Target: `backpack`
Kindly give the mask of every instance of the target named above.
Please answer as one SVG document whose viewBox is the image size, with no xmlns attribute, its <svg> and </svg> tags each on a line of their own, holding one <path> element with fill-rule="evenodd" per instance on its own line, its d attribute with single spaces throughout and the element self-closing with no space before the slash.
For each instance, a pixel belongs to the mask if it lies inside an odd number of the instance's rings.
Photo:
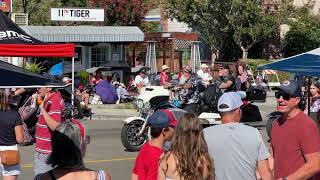
<svg viewBox="0 0 320 180">
<path fill-rule="evenodd" d="M 210 84 L 212 85 L 208 85 L 206 89 L 204 90 L 202 100 L 205 105 L 212 105 L 216 103 L 219 98 L 222 94 L 222 93 L 218 86 L 214 84 Z"/>
</svg>

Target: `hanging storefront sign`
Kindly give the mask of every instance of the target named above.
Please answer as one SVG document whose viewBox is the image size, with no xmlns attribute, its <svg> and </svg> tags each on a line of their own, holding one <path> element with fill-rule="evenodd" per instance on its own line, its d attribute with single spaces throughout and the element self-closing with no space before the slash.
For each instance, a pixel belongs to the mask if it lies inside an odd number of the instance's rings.
<svg viewBox="0 0 320 180">
<path fill-rule="evenodd" d="M 2 10 L 4 12 L 10 12 L 11 6 L 11 0 L 0 0 L 0 10 Z"/>
<path fill-rule="evenodd" d="M 73 8 L 51 8 L 51 20 L 54 21 L 104 21 L 104 9 L 91 9 Z"/>
</svg>

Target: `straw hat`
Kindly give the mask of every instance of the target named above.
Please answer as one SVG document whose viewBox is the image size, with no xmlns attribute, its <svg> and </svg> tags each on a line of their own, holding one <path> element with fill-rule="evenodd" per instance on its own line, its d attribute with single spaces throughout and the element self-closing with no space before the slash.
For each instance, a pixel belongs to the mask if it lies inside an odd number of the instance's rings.
<svg viewBox="0 0 320 180">
<path fill-rule="evenodd" d="M 161 69 L 164 70 L 168 69 L 170 68 L 166 65 L 163 65 Z"/>
</svg>

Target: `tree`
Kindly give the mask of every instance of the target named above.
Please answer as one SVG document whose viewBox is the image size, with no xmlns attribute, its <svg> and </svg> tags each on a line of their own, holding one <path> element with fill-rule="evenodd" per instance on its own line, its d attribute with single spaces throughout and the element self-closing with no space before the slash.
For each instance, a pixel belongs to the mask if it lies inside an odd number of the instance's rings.
<svg viewBox="0 0 320 180">
<path fill-rule="evenodd" d="M 23 13 L 28 14 L 29 24 L 32 25 L 50 25 L 55 24 L 55 22 L 51 22 L 50 17 L 50 8 L 55 7 L 86 7 L 86 0 L 34 0 L 14 0 L 13 3 L 13 11 L 19 13 Z"/>
<path fill-rule="evenodd" d="M 231 4 L 231 0 L 196 0 L 192 1 L 184 0 L 167 0 L 166 7 L 169 18 L 174 18 L 181 22 L 183 22 L 187 24 L 196 31 L 197 31 L 204 40 L 210 47 L 212 54 L 212 61 L 214 61 L 215 57 L 219 58 L 220 53 L 222 49 L 222 45 L 224 40 L 228 35 L 229 24 L 226 15 L 229 10 Z"/>
<path fill-rule="evenodd" d="M 284 39 L 284 45 L 283 52 L 285 57 L 287 57 L 291 56 L 312 50 L 320 47 L 320 16 L 318 15 L 313 15 L 309 13 L 308 13 L 304 15 L 300 15 L 300 18 L 295 21 L 294 21 L 289 25 L 291 26 L 289 31 L 286 35 Z"/>
<path fill-rule="evenodd" d="M 249 0 L 233 0 L 232 3 L 231 8 L 227 16 L 229 23 L 232 28 L 234 32 L 233 34 L 233 38 L 236 43 L 242 51 L 242 59 L 247 59 L 248 55 L 248 52 L 251 47 L 257 43 L 267 39 L 272 38 L 276 34 L 277 30 L 276 22 L 272 16 L 264 12 L 261 6 L 259 1 Z"/>
<path fill-rule="evenodd" d="M 104 25 L 109 25 L 130 26 L 139 26 L 144 17 L 150 9 L 152 7 L 152 3 L 148 3 L 151 1 L 149 0 L 90 0 L 89 4 L 93 7 L 102 7 L 104 8 L 106 13 L 105 16 L 105 20 Z"/>
</svg>

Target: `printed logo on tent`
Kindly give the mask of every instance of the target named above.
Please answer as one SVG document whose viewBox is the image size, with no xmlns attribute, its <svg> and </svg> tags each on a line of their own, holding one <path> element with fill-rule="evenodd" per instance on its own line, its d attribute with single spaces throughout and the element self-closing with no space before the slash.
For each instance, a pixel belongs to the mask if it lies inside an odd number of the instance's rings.
<svg viewBox="0 0 320 180">
<path fill-rule="evenodd" d="M 0 31 L 0 41 L 3 40 L 18 39 L 28 42 L 32 42 L 31 38 L 28 36 L 21 34 L 18 33 L 14 31 Z"/>
</svg>

